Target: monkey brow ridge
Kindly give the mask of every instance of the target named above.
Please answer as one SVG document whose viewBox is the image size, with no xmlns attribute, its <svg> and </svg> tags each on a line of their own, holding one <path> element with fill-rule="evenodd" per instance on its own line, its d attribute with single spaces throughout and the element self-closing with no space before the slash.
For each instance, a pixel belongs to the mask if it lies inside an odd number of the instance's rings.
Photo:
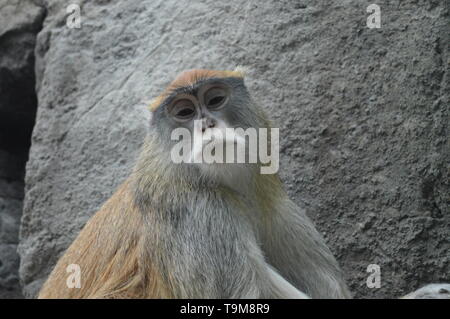
<svg viewBox="0 0 450 319">
<path fill-rule="evenodd" d="M 185 87 L 190 87 L 194 86 L 198 82 L 212 78 L 227 78 L 231 77 L 238 78 L 243 78 L 244 74 L 242 70 L 238 69 L 231 71 L 225 70 L 225 71 L 202 69 L 191 69 L 193 70 L 188 70 L 181 73 L 170 84 L 164 91 L 163 93 L 156 98 L 150 103 L 149 108 L 151 111 L 155 111 L 162 103 L 174 90 Z"/>
</svg>

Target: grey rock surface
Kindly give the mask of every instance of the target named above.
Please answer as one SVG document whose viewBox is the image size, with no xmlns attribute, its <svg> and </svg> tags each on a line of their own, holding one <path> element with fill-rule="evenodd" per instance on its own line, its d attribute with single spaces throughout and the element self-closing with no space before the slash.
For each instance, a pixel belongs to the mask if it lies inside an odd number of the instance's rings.
<svg viewBox="0 0 450 319">
<path fill-rule="evenodd" d="M 16 251 L 18 242 L 20 219 L 22 212 L 23 191 L 24 187 L 23 181 L 24 167 L 24 162 L 22 156 L 15 156 L 10 152 L 0 148 L 0 298 L 17 298 L 21 297 L 21 292 L 18 273 L 19 263 L 19 257 Z M 18 161 L 21 165 L 15 165 Z"/>
<path fill-rule="evenodd" d="M 0 7 L 0 298 L 18 298 L 22 297 L 18 274 L 19 262 L 19 256 L 17 252 L 18 237 L 24 192 L 25 163 L 27 159 L 30 145 L 30 137 L 34 122 L 37 104 L 35 91 L 34 62 L 34 51 L 36 44 L 36 36 L 41 27 L 44 16 L 44 9 L 28 1 L 8 1 L 0 0 Z"/>
<path fill-rule="evenodd" d="M 271 115 L 281 128 L 281 175 L 292 198 L 306 208 L 344 269 L 349 284 L 356 297 L 399 297 L 430 282 L 449 281 L 450 237 L 448 108 L 449 104 L 449 5 L 447 1 L 380 1 L 382 24 L 380 30 L 366 27 L 368 1 L 214 1 L 114 1 L 81 1 L 82 25 L 80 29 L 67 28 L 65 3 L 46 0 L 47 15 L 36 45 L 36 64 L 38 111 L 26 176 L 26 189 L 19 250 L 21 258 L 20 273 L 25 295 L 34 296 L 58 259 L 85 223 L 129 173 L 140 147 L 147 123 L 144 101 L 157 95 L 180 71 L 191 68 L 232 69 L 238 64 L 249 68 L 247 83 L 254 97 Z M 370 263 L 381 266 L 381 289 L 366 287 L 367 267 Z"/>
</svg>

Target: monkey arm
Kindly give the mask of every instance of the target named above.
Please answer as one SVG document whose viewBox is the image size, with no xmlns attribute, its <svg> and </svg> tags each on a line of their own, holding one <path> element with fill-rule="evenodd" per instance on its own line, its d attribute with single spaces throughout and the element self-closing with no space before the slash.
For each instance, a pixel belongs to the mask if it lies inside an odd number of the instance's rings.
<svg viewBox="0 0 450 319">
<path fill-rule="evenodd" d="M 270 278 L 270 281 L 272 285 L 271 289 L 271 296 L 282 299 L 310 299 L 307 295 L 300 291 L 285 279 L 271 266 L 267 264 L 268 273 Z"/>
<path fill-rule="evenodd" d="M 334 257 L 321 236 L 303 210 L 285 196 L 275 204 L 273 212 L 270 216 L 269 225 L 264 233 L 264 252 L 268 262 L 285 278 L 297 288 L 313 298 L 352 298 L 346 285 L 342 273 Z"/>
</svg>

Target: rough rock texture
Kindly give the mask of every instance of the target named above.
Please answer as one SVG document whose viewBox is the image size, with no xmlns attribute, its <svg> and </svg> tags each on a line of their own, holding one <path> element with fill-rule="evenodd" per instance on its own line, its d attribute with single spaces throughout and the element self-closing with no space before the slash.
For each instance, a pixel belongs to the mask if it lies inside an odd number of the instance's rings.
<svg viewBox="0 0 450 319">
<path fill-rule="evenodd" d="M 449 143 L 448 139 L 449 73 L 449 1 L 378 1 L 382 11 L 382 29 L 366 28 L 366 7 L 372 1 L 225 1 L 114 1 L 98 0 L 82 2 L 82 29 L 70 29 L 65 25 L 66 11 L 59 0 L 45 2 L 48 14 L 38 40 L 36 51 L 37 90 L 39 103 L 26 179 L 26 194 L 19 252 L 21 257 L 20 274 L 26 296 L 34 296 L 57 260 L 87 220 L 112 193 L 129 172 L 145 133 L 147 113 L 141 101 L 154 97 L 181 70 L 196 67 L 227 69 L 240 65 L 250 68 L 247 83 L 254 96 L 279 124 L 282 144 L 281 174 L 289 192 L 297 203 L 306 207 L 343 267 L 350 286 L 356 297 L 393 297 L 405 294 L 429 282 L 449 281 Z M 381 289 L 366 287 L 368 264 L 378 264 L 381 268 Z"/>
<path fill-rule="evenodd" d="M 24 188 L 25 163 L 28 156 L 31 132 L 33 127 L 37 104 L 35 91 L 34 60 L 34 52 L 36 40 L 36 36 L 42 25 L 44 10 L 28 1 L 6 1 L 0 0 L 0 7 L 0 298 L 16 298 L 22 296 L 18 277 L 19 257 L 16 251 L 17 247 Z"/>
<path fill-rule="evenodd" d="M 18 275 L 19 257 L 16 251 L 18 242 L 19 227 L 22 210 L 23 191 L 24 185 L 23 180 L 25 159 L 24 154 L 12 154 L 9 149 L 0 148 L 0 298 L 12 298 L 21 297 L 21 292 Z"/>
</svg>

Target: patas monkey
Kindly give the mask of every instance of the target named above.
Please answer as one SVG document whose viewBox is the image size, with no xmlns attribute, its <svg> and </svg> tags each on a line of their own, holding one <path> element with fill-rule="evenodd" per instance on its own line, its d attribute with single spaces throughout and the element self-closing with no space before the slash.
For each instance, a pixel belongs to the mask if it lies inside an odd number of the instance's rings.
<svg viewBox="0 0 450 319">
<path fill-rule="evenodd" d="M 90 220 L 56 266 L 39 294 L 40 298 L 323 298 L 345 298 L 350 296 L 337 263 L 324 241 L 304 212 L 289 199 L 277 174 L 261 174 L 257 164 L 238 164 L 173 163 L 170 152 L 176 142 L 171 139 L 171 131 L 182 127 L 194 133 L 196 129 L 194 121 L 199 119 L 202 132 L 219 127 L 240 128 L 268 128 L 270 124 L 262 110 L 252 100 L 244 84 L 243 74 L 240 70 L 230 71 L 190 70 L 179 75 L 151 105 L 152 117 L 148 135 L 137 163 L 131 175 L 116 192 Z M 66 271 L 69 264 L 80 265 L 80 288 L 69 288 L 66 282 L 69 275 Z"/>
</svg>

